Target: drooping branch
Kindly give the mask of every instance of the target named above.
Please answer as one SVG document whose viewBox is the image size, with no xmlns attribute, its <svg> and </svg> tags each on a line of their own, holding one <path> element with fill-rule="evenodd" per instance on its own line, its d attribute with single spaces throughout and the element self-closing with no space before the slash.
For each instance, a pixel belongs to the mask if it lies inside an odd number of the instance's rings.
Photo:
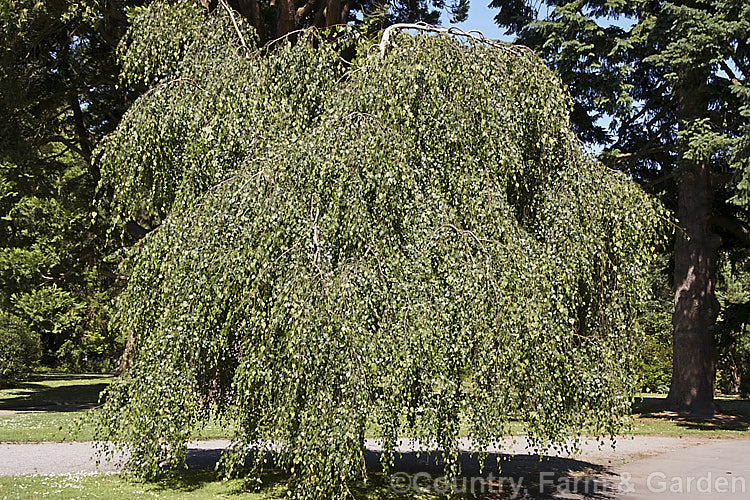
<svg viewBox="0 0 750 500">
<path fill-rule="evenodd" d="M 443 28 L 427 24 L 422 22 L 416 23 L 400 23 L 389 26 L 383 33 L 381 41 L 379 45 L 381 56 L 384 56 L 389 43 L 391 34 L 395 30 L 416 30 L 432 32 L 440 34 L 451 35 L 466 38 L 484 43 L 494 47 L 506 49 L 511 48 L 520 49 L 527 52 L 534 52 L 526 46 L 509 44 L 487 38 L 481 31 L 475 30 L 465 31 L 455 27 Z"/>
<path fill-rule="evenodd" d="M 132 273 L 112 324 L 130 338 L 121 369 L 131 361 L 127 397 L 110 397 L 102 411 L 104 421 L 125 423 L 99 435 L 104 440 L 133 444 L 132 462 L 143 472 L 156 471 L 163 458 L 150 443 L 168 443 L 169 450 L 179 447 L 186 427 L 204 422 L 205 395 L 235 388 L 240 397 L 215 402 L 239 417 L 237 439 L 268 440 L 283 433 L 279 464 L 310 472 L 294 478 L 301 492 L 314 491 L 329 499 L 351 480 L 351 458 L 362 451 L 360 436 L 370 415 L 394 429 L 442 443 L 453 442 L 458 415 L 493 415 L 494 422 L 506 422 L 505 409 L 515 418 L 534 405 L 534 420 L 551 429 L 593 422 L 609 434 L 617 430 L 611 416 L 630 409 L 619 392 L 632 385 L 626 367 L 614 366 L 606 388 L 591 398 L 591 376 L 600 379 L 602 365 L 625 354 L 632 330 L 602 322 L 580 325 L 583 306 L 594 319 L 605 305 L 616 322 L 637 308 L 629 303 L 645 291 L 649 243 L 656 231 L 651 202 L 637 187 L 587 161 L 569 144 L 575 137 L 567 128 L 567 93 L 540 60 L 512 50 L 478 50 L 450 37 L 399 37 L 387 65 L 376 54 L 365 56 L 355 71 L 339 63 L 340 54 L 312 30 L 257 60 L 269 84 L 245 87 L 224 111 L 239 119 L 231 125 L 217 123 L 219 138 L 270 123 L 279 128 L 239 147 L 231 158 L 220 155 L 216 167 L 226 181 L 200 193 L 188 210 L 171 210 L 160 227 L 135 247 Z M 106 143 L 113 155 L 103 170 L 115 190 L 124 188 L 122 169 L 140 160 L 144 145 L 163 144 L 170 162 L 195 130 L 168 135 L 152 130 L 153 138 Z M 515 154 L 529 155 L 520 137 L 538 142 L 543 134 L 558 145 L 544 169 L 529 160 L 523 186 L 540 199 L 539 216 L 533 218 L 505 188 L 516 181 Z M 213 116 L 228 82 L 253 77 L 257 68 L 238 64 L 212 74 L 196 97 L 195 124 Z M 559 343 L 577 320 L 579 338 L 587 328 L 596 329 L 596 349 L 575 352 L 576 384 L 556 384 L 568 371 L 571 352 Z M 580 254 L 607 268 L 618 262 L 612 286 L 580 267 Z M 130 416 L 151 415 L 137 405 L 156 398 L 164 414 L 191 418 L 173 423 Z M 529 404 L 526 398 L 538 395 L 542 404 L 558 393 L 592 405 L 569 408 Z M 400 428 L 401 415 L 418 406 L 441 418 L 436 425 L 413 418 Z M 530 243 L 519 237 L 520 223 L 536 224 L 550 240 Z M 457 126 L 463 131 L 458 139 L 438 133 L 425 151 L 424 132 Z M 488 151 L 484 161 L 467 162 L 454 172 L 455 182 L 442 182 L 457 157 L 478 157 Z M 470 367 L 471 387 L 478 387 L 475 398 L 460 398 L 463 366 Z M 481 418 L 468 426 L 485 440 L 500 431 Z M 432 104 L 435 112 L 395 114 L 417 100 Z M 180 152 L 188 169 L 206 168 L 203 155 Z M 575 291 L 554 310 L 548 306 L 549 291 Z M 416 83 L 400 79 L 418 64 L 430 77 Z M 295 85 L 300 73 L 321 78 L 317 85 Z M 152 124 L 150 111 L 136 106 L 134 119 Z M 552 329 L 531 334 L 533 314 Z M 487 117 L 486 124 L 464 113 L 466 105 Z M 580 289 L 598 300 L 575 305 Z M 490 77 L 478 79 L 471 68 L 486 65 Z M 311 453 L 307 444 L 313 434 L 323 453 Z M 296 396 L 277 404 L 297 379 Z M 184 175 L 181 186 L 192 194 L 193 179 Z M 604 244 L 614 238 L 625 242 L 623 250 Z M 579 248 L 575 256 L 559 255 L 560 248 Z M 384 353 L 403 353 L 409 357 L 393 362 Z M 444 412 L 445 401 L 458 401 L 456 411 Z M 302 128 L 308 132 L 304 142 L 290 136 Z M 537 389 L 517 401 L 510 399 L 529 387 Z M 512 124 L 522 127 L 518 136 L 505 134 Z M 592 214 L 623 213 L 623 217 L 588 217 Z M 166 100 L 164 116 L 178 116 Z M 572 179 L 552 186 L 547 177 Z M 445 380 L 436 396 L 433 380 Z M 291 105 L 301 107 L 292 116 L 285 112 Z M 140 198 L 131 207 L 144 212 Z M 488 141 L 471 140 L 485 132 Z"/>
<path fill-rule="evenodd" d="M 247 44 L 243 35 L 239 28 L 231 7 L 227 4 L 225 0 L 221 0 L 221 4 L 226 10 L 230 18 L 243 48 L 246 50 L 246 55 L 249 50 Z"/>
</svg>

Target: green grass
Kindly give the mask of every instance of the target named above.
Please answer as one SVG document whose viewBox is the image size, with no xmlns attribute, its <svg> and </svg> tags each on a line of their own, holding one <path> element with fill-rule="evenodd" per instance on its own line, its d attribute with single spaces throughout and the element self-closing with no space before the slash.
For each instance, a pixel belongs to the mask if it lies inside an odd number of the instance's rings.
<svg viewBox="0 0 750 500">
<path fill-rule="evenodd" d="M 93 436 L 93 428 L 86 424 L 78 425 L 78 422 L 88 409 L 98 405 L 100 392 L 107 387 L 113 377 L 99 374 L 45 374 L 36 376 L 14 388 L 0 390 L 0 442 L 24 442 L 90 440 Z"/>
<path fill-rule="evenodd" d="M 269 500 L 286 498 L 288 490 L 285 476 L 274 472 L 267 472 L 262 475 L 263 489 L 258 493 L 251 483 L 243 479 L 221 480 L 214 471 L 189 471 L 171 475 L 167 478 L 152 482 L 141 482 L 125 475 L 111 474 L 74 474 L 51 476 L 35 475 L 0 477 L 0 499 L 32 499 L 36 498 L 69 499 L 152 498 L 170 499 L 207 500 L 217 498 L 238 498 L 254 500 Z M 354 498 L 358 500 L 403 499 L 433 499 L 437 497 L 428 494 L 422 495 L 412 492 L 407 495 L 397 495 L 390 487 L 387 476 L 380 473 L 372 473 L 367 487 L 353 488 Z"/>
<path fill-rule="evenodd" d="M 750 401 L 733 396 L 720 396 L 715 397 L 718 413 L 714 418 L 702 421 L 694 421 L 664 409 L 665 394 L 643 394 L 635 401 L 633 416 L 633 423 L 630 433 L 637 435 L 695 436 L 715 438 L 750 437 Z"/>
<path fill-rule="evenodd" d="M 14 388 L 0 390 L 0 442 L 86 441 L 94 439 L 94 428 L 86 417 L 98 404 L 100 394 L 112 380 L 111 376 L 96 374 L 45 374 L 36 376 Z M 228 434 L 225 426 L 215 423 L 209 423 L 195 432 L 194 439 L 213 439 L 226 438 Z"/>
<path fill-rule="evenodd" d="M 93 436 L 93 426 L 83 424 L 76 432 L 77 420 L 82 416 L 82 412 L 46 412 L 44 413 L 22 413 L 10 415 L 0 415 L 0 442 L 13 442 L 72 441 L 76 440 L 83 441 L 91 440 Z"/>
<path fill-rule="evenodd" d="M 0 390 L 0 410 L 29 410 L 52 411 L 74 411 L 95 406 L 99 400 L 99 394 L 112 380 L 112 376 L 97 374 L 45 374 L 36 376 L 14 388 Z"/>
<path fill-rule="evenodd" d="M 100 499 L 136 497 L 170 499 L 194 499 L 235 498 L 239 496 L 249 499 L 255 499 L 280 497 L 283 492 L 280 486 L 272 487 L 269 492 L 262 495 L 247 491 L 243 480 L 221 481 L 212 473 L 208 472 L 184 473 L 174 478 L 151 483 L 138 482 L 123 476 L 112 474 L 86 475 L 82 474 L 74 474 L 59 476 L 30 476 L 0 477 L 0 498 L 15 499 L 49 498 L 56 499 Z"/>
</svg>

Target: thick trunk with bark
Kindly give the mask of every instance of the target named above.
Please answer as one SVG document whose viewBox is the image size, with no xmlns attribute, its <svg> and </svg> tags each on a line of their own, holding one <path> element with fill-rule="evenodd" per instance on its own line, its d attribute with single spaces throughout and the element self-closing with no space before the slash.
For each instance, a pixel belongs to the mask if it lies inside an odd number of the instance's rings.
<svg viewBox="0 0 750 500">
<path fill-rule="evenodd" d="M 329 26 L 337 25 L 342 23 L 341 14 L 342 16 L 342 6 L 340 0 L 328 0 L 326 8 L 326 25 Z"/>
<path fill-rule="evenodd" d="M 294 0 L 276 0 L 277 10 L 278 14 L 277 21 L 277 35 L 282 36 L 288 34 L 296 29 L 295 18 L 295 4 Z"/>
<path fill-rule="evenodd" d="M 256 28 L 260 40 L 265 40 L 265 29 L 261 15 L 259 1 L 257 0 L 238 0 L 238 10 L 243 17 L 249 21 L 252 26 Z"/>
<path fill-rule="evenodd" d="M 716 267 L 720 238 L 712 232 L 710 223 L 713 192 L 711 184 L 709 167 L 704 163 L 691 163 L 683 166 L 679 186 L 677 219 L 682 230 L 676 236 L 674 253 L 675 261 L 675 309 L 673 317 L 673 366 L 672 381 L 667 403 L 676 410 L 702 416 L 714 414 L 713 396 L 716 367 L 716 353 L 714 337 L 714 325 L 719 312 L 719 305 L 715 297 Z"/>
<path fill-rule="evenodd" d="M 673 409 L 699 416 L 708 416 L 714 413 L 714 390 L 716 367 L 716 351 L 714 335 L 714 327 L 720 308 L 715 295 L 717 257 L 721 239 L 712 229 L 713 196 L 714 192 L 709 162 L 691 160 L 687 158 L 685 146 L 681 144 L 680 153 L 677 218 L 679 226 L 685 231 L 678 230 L 675 238 L 674 259 L 675 310 L 673 316 L 673 368 L 671 384 L 667 402 Z M 706 113 L 705 88 L 706 76 L 704 71 L 694 69 L 686 72 L 678 88 L 679 96 L 678 118 L 681 130 Z"/>
</svg>

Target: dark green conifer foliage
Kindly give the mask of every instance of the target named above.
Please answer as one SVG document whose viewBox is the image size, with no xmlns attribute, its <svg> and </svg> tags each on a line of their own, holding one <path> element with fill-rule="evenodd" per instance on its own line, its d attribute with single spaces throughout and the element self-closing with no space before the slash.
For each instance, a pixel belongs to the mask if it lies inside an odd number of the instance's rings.
<svg viewBox="0 0 750 500">
<path fill-rule="evenodd" d="M 109 364 L 119 356 L 117 341 L 109 336 L 106 326 L 106 307 L 115 283 L 110 267 L 101 261 L 109 250 L 105 243 L 106 222 L 91 210 L 100 173 L 92 164 L 92 150 L 102 136 L 114 129 L 127 103 L 128 93 L 116 86 L 115 46 L 125 29 L 125 1 L 69 1 L 1 0 L 0 5 L 0 189 L 0 317 L 9 319 L 0 323 L 0 335 L 20 339 L 14 332 L 22 330 L 24 338 L 36 339 L 43 363 L 53 366 L 65 365 L 82 370 Z"/>
</svg>

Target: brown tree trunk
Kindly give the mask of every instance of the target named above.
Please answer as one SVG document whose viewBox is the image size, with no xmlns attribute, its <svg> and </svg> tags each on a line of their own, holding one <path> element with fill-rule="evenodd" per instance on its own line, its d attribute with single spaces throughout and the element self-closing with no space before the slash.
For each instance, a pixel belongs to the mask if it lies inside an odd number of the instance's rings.
<svg viewBox="0 0 750 500">
<path fill-rule="evenodd" d="M 741 372 L 740 367 L 734 355 L 731 355 L 729 362 L 729 379 L 728 392 L 731 394 L 739 394 L 741 390 Z"/>
<path fill-rule="evenodd" d="M 342 22 L 341 18 L 342 12 L 341 0 L 328 0 L 326 8 L 326 26 L 331 26 L 343 23 Z"/>
<path fill-rule="evenodd" d="M 295 4 L 294 0 L 276 0 L 277 10 L 278 14 L 277 21 L 277 36 L 283 36 L 295 30 L 296 29 L 295 18 Z"/>
<path fill-rule="evenodd" d="M 716 351 L 714 335 L 714 325 L 719 312 L 719 305 L 715 296 L 716 264 L 721 239 L 712 231 L 711 224 L 713 193 L 710 168 L 707 161 L 688 160 L 682 155 L 682 160 L 679 166 L 678 205 L 677 212 L 678 224 L 685 232 L 679 231 L 675 238 L 674 259 L 675 310 L 673 316 L 673 368 L 671 384 L 667 402 L 671 408 L 697 416 L 711 416 L 715 410 L 713 401 L 716 366 Z M 682 127 L 705 112 L 702 96 L 705 78 L 701 72 L 692 72 L 683 79 L 678 116 Z"/>
<path fill-rule="evenodd" d="M 262 21 L 259 2 L 258 0 L 238 0 L 238 10 L 243 17 L 247 19 L 256 30 L 261 41 L 265 40 L 265 28 Z"/>
<path fill-rule="evenodd" d="M 711 186 L 708 166 L 704 163 L 683 166 L 678 191 L 678 206 L 677 217 L 684 234 L 680 230 L 676 236 L 674 252 L 675 262 L 675 310 L 673 316 L 673 373 L 667 404 L 680 411 L 698 415 L 711 415 L 714 410 L 713 402 L 716 365 L 716 357 L 713 328 L 720 307 L 715 297 L 716 262 L 720 240 L 712 231 L 709 223 L 713 190 Z"/>
</svg>

